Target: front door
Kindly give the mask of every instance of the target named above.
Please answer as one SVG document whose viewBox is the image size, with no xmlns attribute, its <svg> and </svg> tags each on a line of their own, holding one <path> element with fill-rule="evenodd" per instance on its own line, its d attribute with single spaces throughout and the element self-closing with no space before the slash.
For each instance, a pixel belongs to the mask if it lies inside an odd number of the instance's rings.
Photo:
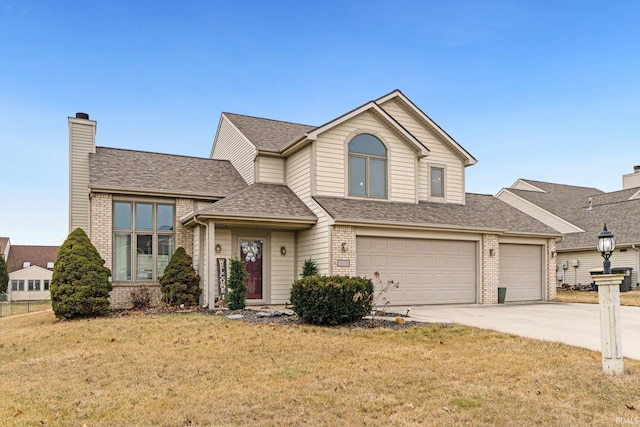
<svg viewBox="0 0 640 427">
<path fill-rule="evenodd" d="M 246 268 L 249 274 L 247 281 L 248 286 L 247 299 L 263 299 L 262 290 L 263 254 L 264 240 L 240 240 L 240 248 L 241 258 L 246 264 Z"/>
</svg>

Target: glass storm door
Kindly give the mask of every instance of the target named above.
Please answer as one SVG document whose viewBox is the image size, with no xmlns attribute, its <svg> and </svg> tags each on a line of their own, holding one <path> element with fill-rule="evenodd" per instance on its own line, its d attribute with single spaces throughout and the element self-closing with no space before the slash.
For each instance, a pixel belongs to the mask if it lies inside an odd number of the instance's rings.
<svg viewBox="0 0 640 427">
<path fill-rule="evenodd" d="M 263 246 L 264 242 L 261 240 L 240 240 L 240 249 L 241 259 L 245 262 L 247 270 L 249 274 L 247 280 L 248 288 L 247 295 L 247 299 L 263 299 L 262 290 L 263 256 Z"/>
</svg>

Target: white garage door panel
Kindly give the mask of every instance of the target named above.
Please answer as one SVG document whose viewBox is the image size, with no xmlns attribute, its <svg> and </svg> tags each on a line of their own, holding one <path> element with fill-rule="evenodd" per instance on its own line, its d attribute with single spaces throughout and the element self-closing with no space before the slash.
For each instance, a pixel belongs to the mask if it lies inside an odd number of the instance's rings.
<svg viewBox="0 0 640 427">
<path fill-rule="evenodd" d="M 357 275 L 373 278 L 376 271 L 380 273 L 380 278 L 383 286 L 390 280 L 400 284 L 398 288 L 389 290 L 386 296 L 392 305 L 440 304 L 449 303 L 474 303 L 476 299 L 476 243 L 467 241 L 428 240 L 374 237 L 357 237 Z"/>
<path fill-rule="evenodd" d="M 543 275 L 542 256 L 542 246 L 536 245 L 500 244 L 500 286 L 508 288 L 505 301 L 537 301 L 542 300 L 542 279 Z"/>
</svg>

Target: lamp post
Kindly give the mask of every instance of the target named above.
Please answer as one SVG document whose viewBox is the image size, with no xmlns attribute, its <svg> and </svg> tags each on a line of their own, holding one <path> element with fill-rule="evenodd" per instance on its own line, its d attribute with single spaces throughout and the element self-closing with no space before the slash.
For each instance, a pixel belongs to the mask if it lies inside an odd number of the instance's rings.
<svg viewBox="0 0 640 427">
<path fill-rule="evenodd" d="M 603 230 L 598 236 L 597 249 L 604 258 L 602 275 L 596 275 L 592 278 L 598 286 L 600 317 L 602 360 L 603 372 L 608 375 L 614 375 L 618 376 L 623 374 L 623 360 L 621 332 L 620 303 L 619 287 L 624 276 L 620 274 L 611 274 L 611 265 L 610 258 L 615 249 L 614 235 L 608 230 L 605 222 Z"/>
<path fill-rule="evenodd" d="M 598 240 L 597 247 L 604 259 L 603 266 L 603 274 L 611 274 L 611 263 L 609 259 L 614 251 L 615 249 L 615 242 L 614 235 L 607 228 L 606 224 L 605 222 L 603 230 L 598 236 Z"/>
</svg>

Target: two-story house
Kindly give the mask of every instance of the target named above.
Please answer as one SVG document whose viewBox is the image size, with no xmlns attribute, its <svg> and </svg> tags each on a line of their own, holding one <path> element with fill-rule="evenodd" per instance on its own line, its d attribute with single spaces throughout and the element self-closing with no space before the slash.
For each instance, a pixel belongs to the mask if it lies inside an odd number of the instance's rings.
<svg viewBox="0 0 640 427">
<path fill-rule="evenodd" d="M 492 196 L 465 193 L 465 169 L 477 160 L 401 92 L 396 90 L 317 127 L 228 113 L 222 113 L 209 159 L 95 147 L 96 122 L 82 112 L 70 119 L 70 228 L 83 227 L 113 273 L 112 301 L 116 307 L 126 305 L 128 292 L 140 286 L 156 286 L 175 247 L 182 246 L 194 257 L 194 266 L 202 278 L 202 303 L 213 308 L 225 278 L 224 264 L 232 256 L 242 257 L 249 272 L 249 303 L 282 304 L 288 301 L 291 283 L 299 276 L 302 262 L 308 257 L 316 261 L 320 274 L 373 276 L 378 271 L 383 284 L 389 279 L 401 284 L 387 295 L 392 305 L 460 303 L 496 303 L 498 286 L 507 287 L 507 301 L 547 300 L 555 297 L 555 240 L 560 233 Z"/>
</svg>

